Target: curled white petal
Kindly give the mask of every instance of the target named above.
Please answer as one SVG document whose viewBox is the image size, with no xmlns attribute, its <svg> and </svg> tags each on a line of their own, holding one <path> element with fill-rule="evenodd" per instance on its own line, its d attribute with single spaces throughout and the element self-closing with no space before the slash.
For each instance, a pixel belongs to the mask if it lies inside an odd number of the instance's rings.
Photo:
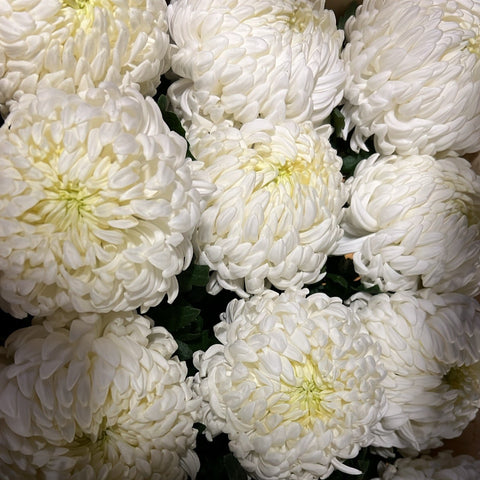
<svg viewBox="0 0 480 480">
<path fill-rule="evenodd" d="M 479 410 L 480 400 L 480 306 L 474 298 L 464 295 L 452 293 L 436 294 L 429 290 L 414 293 L 404 292 L 376 295 L 358 294 L 353 297 L 351 305 L 373 340 L 381 347 L 381 363 L 388 372 L 383 384 L 388 401 L 388 408 L 376 433 L 376 438 L 373 444 L 379 447 L 397 447 L 411 453 L 443 445 L 441 440 L 458 437 Z"/>
<path fill-rule="evenodd" d="M 0 30 L 0 104 L 5 114 L 7 103 L 25 93 L 35 93 L 39 88 L 54 87 L 73 92 L 87 87 L 98 86 L 103 80 L 118 84 L 139 84 L 143 94 L 153 95 L 160 82 L 160 76 L 170 68 L 170 47 L 166 14 L 166 0 L 137 1 L 125 0 L 116 1 L 102 0 L 29 0 L 22 2 L 8 0 L 3 2 Z"/>
<path fill-rule="evenodd" d="M 410 480 L 414 478 L 417 480 L 440 480 L 448 478 L 450 480 L 477 480 L 480 469 L 480 460 L 468 455 L 454 455 L 449 451 L 442 451 L 433 456 L 429 455 L 423 455 L 417 458 L 401 458 L 396 460 L 394 464 L 385 465 L 381 465 L 381 474 L 380 478 L 375 480 Z"/>
<path fill-rule="evenodd" d="M 342 100 L 345 74 L 340 55 L 344 32 L 337 30 L 333 12 L 324 8 L 324 0 L 279 1 L 271 0 L 225 1 L 219 0 L 176 0 L 168 6 L 169 27 L 175 47 L 172 56 L 172 70 L 181 78 L 169 88 L 169 98 L 188 128 L 195 112 L 216 123 L 226 119 L 240 123 L 246 123 L 259 118 L 268 118 L 275 122 L 287 119 L 298 121 L 311 120 L 318 126 L 325 121 L 333 109 Z"/>
<path fill-rule="evenodd" d="M 223 432 L 228 434 L 230 448 L 249 475 L 256 479 L 291 479 L 314 480 L 328 477 L 335 468 L 353 474 L 351 469 L 342 464 L 344 459 L 356 457 L 361 447 L 370 444 L 373 438 L 371 431 L 384 413 L 384 398 L 380 384 L 384 372 L 377 362 L 378 349 L 361 329 L 358 319 L 340 301 L 319 293 L 307 297 L 307 290 L 288 290 L 280 295 L 267 289 L 262 294 L 246 300 L 234 300 L 229 303 L 222 321 L 215 328 L 215 334 L 221 343 L 195 355 L 194 362 L 199 372 L 194 378 L 194 389 L 203 397 L 202 418 L 209 438 Z"/>
<path fill-rule="evenodd" d="M 377 152 L 388 155 L 395 152 L 402 155 L 423 154 L 434 155 L 439 152 L 456 151 L 459 155 L 480 150 L 480 7 L 478 2 L 467 0 L 450 1 L 410 0 L 366 0 L 345 26 L 347 44 L 342 55 L 347 73 L 344 113 L 346 120 L 346 131 L 353 129 L 352 145 L 354 149 L 364 148 L 364 140 L 373 135 Z"/>
<path fill-rule="evenodd" d="M 0 131 L 2 145 L 0 207 L 1 242 L 0 259 L 0 294 L 15 316 L 48 315 L 58 308 L 83 312 L 126 311 L 140 307 L 145 310 L 161 301 L 166 294 L 171 302 L 179 291 L 176 277 L 190 262 L 193 252 L 191 238 L 199 218 L 203 199 L 196 187 L 207 193 L 209 184 L 198 177 L 186 156 L 186 141 L 168 129 L 156 104 L 132 88 L 122 92 L 111 85 L 89 90 L 77 95 L 51 89 L 39 91 L 38 96 L 25 94 L 7 118 Z"/>
<path fill-rule="evenodd" d="M 349 205 L 343 218 L 342 226 L 346 233 L 336 253 L 354 253 L 355 268 L 366 285 L 377 285 L 384 291 L 413 290 L 425 287 L 439 292 L 456 291 L 475 296 L 480 290 L 480 178 L 473 170 L 469 162 L 459 157 L 436 159 L 426 155 L 401 157 L 396 155 L 381 157 L 374 155 L 359 164 L 354 175 L 348 181 L 350 193 Z"/>
<path fill-rule="evenodd" d="M 319 280 L 328 254 L 333 251 L 342 233 L 339 225 L 342 208 L 346 198 L 340 171 L 341 161 L 328 141 L 329 128 L 323 132 L 315 131 L 310 121 L 299 124 L 291 122 L 274 126 L 264 119 L 244 124 L 239 130 L 225 123 L 218 126 L 202 120 L 201 127 L 191 130 L 189 138 L 193 154 L 203 163 L 206 173 L 218 189 L 206 205 L 193 239 L 197 261 L 210 267 L 214 272 L 210 288 L 213 293 L 224 287 L 242 294 L 259 292 L 273 284 L 278 288 L 299 287 Z"/>
<path fill-rule="evenodd" d="M 199 402 L 192 390 L 185 363 L 173 355 L 178 346 L 172 337 L 163 327 L 151 327 L 152 321 L 135 313 L 71 314 L 57 312 L 54 316 L 34 319 L 33 325 L 15 332 L 7 339 L 0 376 L 1 393 L 0 410 L 0 445 L 3 452 L 0 471 L 10 479 L 59 478 L 75 478 L 96 479 L 101 474 L 103 478 L 113 480 L 122 478 L 135 480 L 157 478 L 176 480 L 194 478 L 200 464 L 194 451 L 196 431 L 193 427 Z"/>
</svg>

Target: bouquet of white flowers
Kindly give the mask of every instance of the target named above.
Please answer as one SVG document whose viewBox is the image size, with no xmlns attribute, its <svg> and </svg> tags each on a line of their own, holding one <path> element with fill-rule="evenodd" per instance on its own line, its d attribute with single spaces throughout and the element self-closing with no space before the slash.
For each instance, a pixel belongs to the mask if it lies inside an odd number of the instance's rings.
<svg viewBox="0 0 480 480">
<path fill-rule="evenodd" d="M 366 0 L 337 17 L 323 0 L 4 0 L 0 5 L 0 306 L 4 312 L 0 334 L 0 479 L 163 480 L 337 480 L 478 479 L 480 459 L 430 451 L 461 435 L 480 409 L 480 177 L 471 160 L 480 149 L 480 3 L 476 0 Z"/>
</svg>

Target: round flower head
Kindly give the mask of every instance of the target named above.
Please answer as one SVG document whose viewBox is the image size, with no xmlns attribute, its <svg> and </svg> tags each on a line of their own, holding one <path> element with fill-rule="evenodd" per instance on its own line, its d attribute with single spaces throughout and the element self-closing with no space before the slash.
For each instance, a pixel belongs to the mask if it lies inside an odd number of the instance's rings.
<svg viewBox="0 0 480 480">
<path fill-rule="evenodd" d="M 292 122 L 274 126 L 263 120 L 256 120 L 238 129 L 224 124 L 201 130 L 198 136 L 192 131 L 192 152 L 204 165 L 210 180 L 219 188 L 207 204 L 193 238 L 198 263 L 208 265 L 214 272 L 209 288 L 213 294 L 224 288 L 236 291 L 240 295 L 259 292 L 273 284 L 277 288 L 299 287 L 319 280 L 327 255 L 333 250 L 342 234 L 339 224 L 341 210 L 346 198 L 340 171 L 341 160 L 329 143 L 327 128 L 322 127 L 323 132 L 315 131 L 310 122 L 296 124 Z"/>
<path fill-rule="evenodd" d="M 404 449 L 409 453 L 440 446 L 443 439 L 458 437 L 476 414 L 480 406 L 480 306 L 474 298 L 454 293 L 435 294 L 428 290 L 418 292 L 398 292 L 392 295 L 382 294 L 372 296 L 362 293 L 352 297 L 351 308 L 355 311 L 373 340 L 381 347 L 381 363 L 388 373 L 383 383 L 388 401 L 388 408 L 377 431 L 373 445 L 380 447 L 396 447 Z"/>
<path fill-rule="evenodd" d="M 167 293 L 171 301 L 179 291 L 176 276 L 188 265 L 192 256 L 191 237 L 200 215 L 200 195 L 195 185 L 202 187 L 205 182 L 195 179 L 191 160 L 185 158 L 187 142 L 178 135 L 170 131 L 162 119 L 160 111 L 150 97 L 146 99 L 134 89 L 126 89 L 125 95 L 113 87 L 86 90 L 78 95 L 51 89 L 43 90 L 37 96 L 25 94 L 0 128 L 0 141 L 2 145 L 0 199 L 0 295 L 10 306 L 12 314 L 19 317 L 29 314 L 45 316 L 57 309 L 104 312 L 147 308 L 160 302 Z"/>
<path fill-rule="evenodd" d="M 281 295 L 269 290 L 248 300 L 232 300 L 228 306 L 223 319 L 215 328 L 215 333 L 221 344 L 212 345 L 206 352 L 196 352 L 193 363 L 200 370 L 194 379 L 194 387 L 203 398 L 201 422 L 205 424 L 208 439 L 224 431 L 229 436 L 229 447 L 249 475 L 256 479 L 291 479 L 312 480 L 328 477 L 334 469 L 353 474 L 360 472 L 343 464 L 342 460 L 355 457 L 361 448 L 372 442 L 371 428 L 378 422 L 383 412 L 384 398 L 380 383 L 384 372 L 376 363 L 378 350 L 368 336 L 360 331 L 360 323 L 351 310 L 344 306 L 340 300 L 319 293 L 307 297 L 307 289 L 287 291 Z"/>
<path fill-rule="evenodd" d="M 57 312 L 53 318 L 35 318 L 33 326 L 15 331 L 6 341 L 5 357 L 9 362 L 0 369 L 0 469 L 0 476 L 13 480 L 26 478 L 117 479 L 174 480 L 194 478 L 200 465 L 194 452 L 196 431 L 193 427 L 199 400 L 192 391 L 185 363 L 172 356 L 177 346 L 171 335 L 162 327 L 152 327 L 150 319 L 131 312 L 100 314 L 69 314 Z"/>
<path fill-rule="evenodd" d="M 476 296 L 480 289 L 480 177 L 472 169 L 470 163 L 459 157 L 451 157 L 439 160 L 426 156 L 414 156 L 404 157 L 394 156 L 380 157 L 375 155 L 361 162 L 348 182 L 350 193 L 349 206 L 346 210 L 342 227 L 346 232 L 336 253 L 354 253 L 353 259 L 356 271 L 362 278 L 363 283 L 369 286 L 376 284 L 384 291 L 413 290 L 425 287 L 431 288 L 438 292 L 455 291 Z"/>
<path fill-rule="evenodd" d="M 39 87 L 54 87 L 64 89 L 72 93 L 88 86 L 98 86 L 103 80 L 118 84 L 140 83 L 143 94 L 153 95 L 160 82 L 160 76 L 170 68 L 170 50 L 165 0 L 100 0 L 28 0 L 24 1 L 6 0 L 1 6 L 0 39 L 0 107 L 5 115 L 7 110 L 5 106 L 13 98 L 19 97 L 22 93 L 35 93 Z"/>
<path fill-rule="evenodd" d="M 480 469 L 480 460 L 468 455 L 463 455 L 453 456 L 451 452 L 447 451 L 443 451 L 433 456 L 424 455 L 417 458 L 400 458 L 396 460 L 394 464 L 382 465 L 381 477 L 373 480 L 477 480 Z"/>
<path fill-rule="evenodd" d="M 343 113 L 346 118 L 345 134 L 354 127 L 351 144 L 354 149 L 365 148 L 364 139 L 373 135 L 377 152 L 384 154 L 398 153 L 402 155 L 421 154 L 434 155 L 438 152 L 454 151 L 459 154 L 480 151 L 480 2 L 470 0 L 365 0 L 345 25 L 347 44 L 343 53 L 347 75 Z"/>
<path fill-rule="evenodd" d="M 324 0 L 228 0 L 175 0 L 168 7 L 169 28 L 173 40 L 172 69 L 181 78 L 169 88 L 169 98 L 188 128 L 195 112 L 217 123 L 225 118 L 243 124 L 259 117 L 281 121 L 288 119 L 299 121 L 311 119 L 318 127 L 342 99 L 345 75 L 340 55 L 344 33 L 337 29 L 333 12 L 324 8 Z"/>
</svg>

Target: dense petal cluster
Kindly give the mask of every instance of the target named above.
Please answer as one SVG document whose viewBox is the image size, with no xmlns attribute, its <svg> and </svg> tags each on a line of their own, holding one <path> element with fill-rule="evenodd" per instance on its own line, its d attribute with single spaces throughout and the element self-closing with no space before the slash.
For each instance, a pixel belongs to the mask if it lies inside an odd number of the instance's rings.
<svg viewBox="0 0 480 480">
<path fill-rule="evenodd" d="M 206 121 L 201 122 L 198 129 L 192 129 L 192 153 L 202 162 L 210 180 L 217 186 L 217 191 L 208 202 L 193 238 L 194 247 L 198 263 L 207 265 L 214 271 L 209 289 L 214 293 L 223 288 L 234 290 L 239 294 L 258 293 L 273 284 L 277 288 L 299 287 L 319 280 L 328 254 L 332 252 L 342 234 L 339 224 L 346 195 L 340 171 L 342 162 L 328 141 L 329 128 L 323 127 L 316 132 L 310 122 L 299 124 L 289 122 L 274 126 L 265 119 L 244 124 L 239 130 L 225 122 L 218 126 Z"/>
<path fill-rule="evenodd" d="M 170 43 L 166 18 L 166 0 L 29 0 L 23 1 L 7 0 L 2 2 L 0 28 L 0 108 L 6 113 L 6 103 L 24 93 L 35 93 L 40 87 L 54 87 L 63 89 L 71 93 L 86 87 L 97 86 L 103 81 L 113 82 L 117 85 L 139 83 L 143 94 L 153 95 L 160 82 L 160 76 L 170 68 Z"/>
<path fill-rule="evenodd" d="M 175 0 L 167 7 L 170 32 L 175 45 L 172 56 L 172 70 L 181 77 L 169 89 L 169 98 L 188 129 L 194 113 L 198 114 L 216 123 L 226 119 L 242 124 L 260 117 L 277 122 L 287 119 L 296 121 L 311 120 L 317 126 L 326 120 L 333 108 L 342 100 L 345 74 L 340 55 L 343 39 L 343 31 L 337 30 L 334 13 L 324 8 L 324 0 L 286 0 L 279 2 L 275 0 Z"/>
<path fill-rule="evenodd" d="M 361 448 L 373 440 L 371 430 L 383 414 L 384 398 L 380 384 L 384 372 L 377 364 L 378 350 L 367 334 L 361 333 L 360 322 L 339 298 L 330 298 L 320 293 L 307 297 L 306 290 L 288 290 L 281 295 L 269 290 L 248 300 L 234 300 L 228 305 L 223 319 L 215 328 L 215 333 L 221 344 L 212 345 L 206 352 L 196 352 L 194 362 L 199 371 L 194 380 L 194 388 L 203 398 L 202 421 L 206 426 L 207 435 L 214 436 L 222 432 L 228 434 L 230 448 L 248 474 L 257 479 L 294 479 L 311 480 L 328 477 L 335 468 L 348 473 L 359 472 L 344 465 L 342 461 L 356 456 Z"/>
<path fill-rule="evenodd" d="M 380 157 L 376 154 L 360 163 L 349 181 L 350 197 L 342 225 L 345 233 L 337 253 L 354 253 L 355 268 L 366 285 L 377 285 L 384 291 L 413 290 L 424 287 L 433 289 L 438 292 L 455 291 L 475 296 L 480 290 L 480 178 L 473 170 L 469 162 L 459 157 L 450 157 L 437 160 L 427 155 L 402 157 L 396 155 Z"/>
<path fill-rule="evenodd" d="M 104 312 L 147 308 L 160 302 L 167 293 L 171 301 L 179 291 L 176 277 L 190 262 L 193 253 L 191 236 L 200 216 L 202 186 L 209 187 L 195 175 L 191 160 L 186 158 L 186 141 L 168 129 L 156 104 L 132 88 L 122 92 L 114 87 L 87 89 L 79 95 L 52 89 L 42 90 L 37 96 L 24 94 L 0 130 L 0 141 L 2 145 L 0 199 L 0 295 L 15 316 L 48 315 L 57 309 Z"/>
<path fill-rule="evenodd" d="M 480 469 L 480 460 L 468 455 L 463 455 L 453 456 L 451 452 L 443 451 L 434 456 L 423 455 L 417 458 L 401 458 L 395 461 L 395 463 L 383 466 L 381 477 L 372 480 L 477 480 Z"/>
<path fill-rule="evenodd" d="M 480 151 L 480 3 L 472 0 L 365 0 L 345 26 L 347 44 L 343 52 L 347 77 L 343 112 L 346 118 L 345 133 L 353 127 L 352 148 L 364 148 L 364 140 L 374 134 L 376 152 L 389 155 L 395 152 L 402 155 L 421 154 L 434 155 L 438 152 L 455 151 L 459 154 Z"/>
<path fill-rule="evenodd" d="M 374 445 L 381 447 L 397 447 L 412 451 L 417 451 L 441 446 L 441 439 L 458 437 L 475 416 L 480 406 L 480 305 L 473 297 L 453 293 L 438 295 L 427 290 L 415 293 L 398 292 L 391 295 L 383 294 L 376 295 L 356 294 L 351 305 L 372 338 L 381 348 L 381 363 L 388 373 L 383 383 L 388 401 L 388 409 L 382 420 L 382 427 L 377 431 Z"/>
<path fill-rule="evenodd" d="M 199 401 L 191 388 L 191 377 L 187 379 L 187 366 L 172 355 L 178 347 L 172 336 L 162 327 L 152 327 L 149 319 L 134 313 L 70 314 L 57 312 L 54 317 L 35 319 L 33 326 L 15 331 L 7 340 L 0 371 L 0 476 L 13 480 L 40 478 L 163 480 L 194 478 L 200 464 L 194 451 L 196 432 L 193 426 Z"/>
</svg>

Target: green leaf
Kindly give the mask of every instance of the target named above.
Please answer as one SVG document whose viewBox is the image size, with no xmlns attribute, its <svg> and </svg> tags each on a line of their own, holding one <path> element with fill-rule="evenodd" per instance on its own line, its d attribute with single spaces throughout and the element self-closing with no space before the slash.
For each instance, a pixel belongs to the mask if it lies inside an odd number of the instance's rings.
<svg viewBox="0 0 480 480">
<path fill-rule="evenodd" d="M 178 116 L 173 112 L 168 109 L 168 100 L 165 94 L 161 94 L 158 98 L 157 103 L 161 111 L 163 119 L 169 128 L 181 136 L 186 139 L 186 133 L 184 129 Z M 190 150 L 189 146 L 187 141 L 187 156 L 195 160 L 195 159 Z"/>
<path fill-rule="evenodd" d="M 327 281 L 335 283 L 339 285 L 344 288 L 348 288 L 349 284 L 347 280 L 342 276 L 337 274 L 331 273 L 327 273 L 326 277 L 325 277 Z"/>
<path fill-rule="evenodd" d="M 354 15 L 357 8 L 360 4 L 361 2 L 353 0 L 347 7 L 343 15 L 339 16 L 337 23 L 337 27 L 342 30 L 343 30 L 347 21 L 350 17 Z"/>
<path fill-rule="evenodd" d="M 193 286 L 204 287 L 206 286 L 209 280 L 209 267 L 204 265 L 198 265 L 192 262 L 188 268 L 180 274 L 177 278 L 179 285 L 179 289 L 184 292 L 191 291 Z"/>
<path fill-rule="evenodd" d="M 176 341 L 178 346 L 176 353 L 180 360 L 185 361 L 192 359 L 193 355 L 193 351 L 192 350 L 188 344 L 182 341 L 177 339 Z"/>
<path fill-rule="evenodd" d="M 343 175 L 348 177 L 353 175 L 354 171 L 356 167 L 364 158 L 362 155 L 347 155 L 342 158 L 343 162 L 342 168 L 341 171 Z"/>
<path fill-rule="evenodd" d="M 228 476 L 228 480 L 248 480 L 248 476 L 238 461 L 233 454 L 229 454 L 224 457 L 224 463 L 226 471 Z"/>
<path fill-rule="evenodd" d="M 334 132 L 337 137 L 341 137 L 342 136 L 342 132 L 345 126 L 345 118 L 343 114 L 341 112 L 339 108 L 335 108 L 332 113 L 331 116 L 330 122 L 334 128 Z"/>
</svg>

